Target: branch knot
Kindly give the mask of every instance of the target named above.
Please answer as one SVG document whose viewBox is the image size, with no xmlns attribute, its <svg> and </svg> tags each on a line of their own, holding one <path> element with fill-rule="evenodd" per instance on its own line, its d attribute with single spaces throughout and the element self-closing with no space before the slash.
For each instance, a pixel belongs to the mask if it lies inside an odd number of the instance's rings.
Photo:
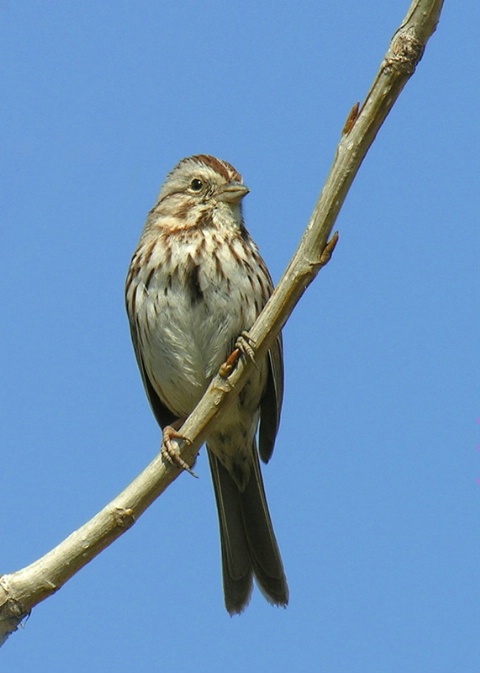
<svg viewBox="0 0 480 673">
<path fill-rule="evenodd" d="M 414 72 L 424 53 L 425 44 L 420 41 L 411 30 L 399 32 L 392 41 L 391 48 L 387 54 L 386 61 L 387 67 L 393 68 L 400 72 L 404 72 L 407 76 L 411 76 Z"/>
</svg>

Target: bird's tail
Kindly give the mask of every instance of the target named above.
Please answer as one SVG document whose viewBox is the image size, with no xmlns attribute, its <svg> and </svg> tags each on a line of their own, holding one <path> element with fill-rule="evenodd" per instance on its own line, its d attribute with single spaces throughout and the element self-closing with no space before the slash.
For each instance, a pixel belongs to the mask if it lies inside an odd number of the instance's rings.
<svg viewBox="0 0 480 673">
<path fill-rule="evenodd" d="M 273 529 L 265 494 L 257 452 L 254 447 L 250 478 L 242 492 L 227 470 L 209 449 L 208 452 L 219 516 L 224 590 L 226 608 L 231 615 L 241 613 L 248 604 L 253 586 L 254 575 L 260 589 L 268 601 L 274 605 L 287 606 L 289 593 L 280 553 Z"/>
</svg>

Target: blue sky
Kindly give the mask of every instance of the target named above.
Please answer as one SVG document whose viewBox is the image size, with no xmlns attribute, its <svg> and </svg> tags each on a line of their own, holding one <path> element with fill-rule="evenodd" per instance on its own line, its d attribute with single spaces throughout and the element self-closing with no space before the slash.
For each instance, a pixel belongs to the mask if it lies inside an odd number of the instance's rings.
<svg viewBox="0 0 480 673">
<path fill-rule="evenodd" d="M 217 520 L 205 451 L 197 462 L 198 481 L 183 474 L 128 533 L 43 604 L 2 649 L 2 671 L 64 672 L 241 671 L 478 673 L 480 665 L 480 491 L 479 242 L 477 34 L 479 3 L 468 0 L 447 5 L 424 57 L 365 160 L 336 224 L 341 237 L 333 260 L 311 286 L 285 328 L 286 388 L 282 423 L 273 460 L 264 471 L 269 502 L 290 585 L 291 603 L 287 610 L 272 609 L 256 591 L 247 612 L 232 620 L 223 608 Z M 138 474 L 159 449 L 159 435 L 136 368 L 123 304 L 123 285 L 130 257 L 166 173 L 184 156 L 205 151 L 232 162 L 252 189 L 244 204 L 247 223 L 277 282 L 295 249 L 329 169 L 342 126 L 352 105 L 365 96 L 393 33 L 408 9 L 408 1 L 346 3 L 299 0 L 295 5 L 269 2 L 85 2 L 3 2 L 0 23 L 4 104 L 0 112 L 2 171 L 0 246 L 2 251 L 1 392 L 1 572 L 11 572 L 32 562 L 92 516 Z"/>
</svg>

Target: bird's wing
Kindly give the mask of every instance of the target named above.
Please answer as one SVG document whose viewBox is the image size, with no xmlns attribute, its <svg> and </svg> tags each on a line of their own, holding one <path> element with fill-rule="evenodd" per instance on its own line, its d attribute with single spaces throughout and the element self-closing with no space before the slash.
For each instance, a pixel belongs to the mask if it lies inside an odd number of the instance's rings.
<svg viewBox="0 0 480 673">
<path fill-rule="evenodd" d="M 266 463 L 272 456 L 276 436 L 279 426 L 283 397 L 284 381 L 283 348 L 282 337 L 280 333 L 268 353 L 268 375 L 266 388 L 261 403 L 261 415 L 259 435 L 259 451 L 261 459 Z"/>
</svg>

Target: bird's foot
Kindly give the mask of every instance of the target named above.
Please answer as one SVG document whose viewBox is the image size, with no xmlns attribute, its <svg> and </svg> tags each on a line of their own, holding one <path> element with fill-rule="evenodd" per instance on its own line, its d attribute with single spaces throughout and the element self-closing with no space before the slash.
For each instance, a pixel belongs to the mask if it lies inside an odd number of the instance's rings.
<svg viewBox="0 0 480 673">
<path fill-rule="evenodd" d="M 241 354 L 248 357 L 256 364 L 254 346 L 255 348 L 255 342 L 249 334 L 249 333 L 245 331 L 240 334 L 235 343 L 235 348 L 224 363 L 220 366 L 219 373 L 221 377 L 226 378 L 231 374 Z"/>
<path fill-rule="evenodd" d="M 180 469 L 183 469 L 196 478 L 198 478 L 198 476 L 180 455 L 178 447 L 173 444 L 172 440 L 179 440 L 191 443 L 189 439 L 180 433 L 172 424 L 163 428 L 163 440 L 161 450 L 162 457 L 170 464 Z"/>
</svg>

